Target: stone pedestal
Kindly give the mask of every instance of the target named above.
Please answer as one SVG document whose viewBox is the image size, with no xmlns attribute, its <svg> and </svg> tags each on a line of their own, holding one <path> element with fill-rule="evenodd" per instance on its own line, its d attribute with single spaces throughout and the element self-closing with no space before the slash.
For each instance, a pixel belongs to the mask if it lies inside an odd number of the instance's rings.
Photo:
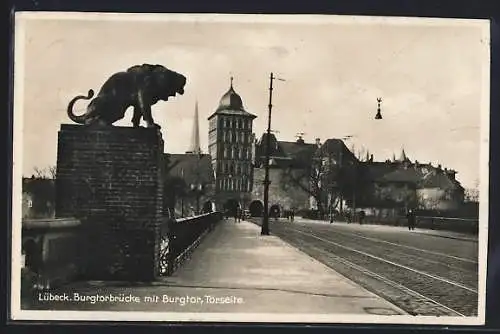
<svg viewBox="0 0 500 334">
<path fill-rule="evenodd" d="M 58 147 L 56 189 L 56 217 L 77 217 L 83 221 L 83 271 L 85 279 L 143 281 L 152 280 L 157 276 L 160 235 L 159 229 L 162 219 L 163 183 L 162 176 L 164 144 L 159 130 L 154 129 L 123 127 L 92 127 L 62 124 L 59 132 Z"/>
</svg>

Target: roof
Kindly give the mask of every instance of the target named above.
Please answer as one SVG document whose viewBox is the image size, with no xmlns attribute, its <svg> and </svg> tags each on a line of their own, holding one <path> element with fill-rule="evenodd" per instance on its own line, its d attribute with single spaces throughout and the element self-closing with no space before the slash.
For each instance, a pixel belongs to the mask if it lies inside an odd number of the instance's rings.
<svg viewBox="0 0 500 334">
<path fill-rule="evenodd" d="M 226 93 L 222 96 L 219 102 L 219 105 L 214 113 L 207 118 L 210 119 L 216 115 L 229 115 L 234 116 L 234 115 L 247 117 L 252 118 L 258 117 L 249 113 L 245 110 L 241 96 L 234 90 L 232 83 L 232 77 L 231 79 L 231 83 L 230 87 Z"/>
<path fill-rule="evenodd" d="M 374 180 L 379 178 L 386 174 L 390 173 L 396 169 L 396 165 L 392 163 L 382 162 L 362 162 L 361 164 L 362 168 L 366 171 L 366 175 L 369 179 Z"/>
<path fill-rule="evenodd" d="M 381 182 L 387 182 L 408 183 L 412 183 L 416 184 L 421 181 L 424 175 L 419 169 L 413 168 L 398 168 L 395 170 L 381 176 L 376 179 L 376 181 Z"/>
<path fill-rule="evenodd" d="M 317 148 L 316 144 L 311 144 L 300 141 L 295 142 L 283 141 L 278 141 L 274 134 L 270 134 L 270 155 L 271 165 L 276 166 L 288 166 L 292 165 L 297 166 L 297 165 L 301 166 L 310 163 Z M 267 133 L 264 133 L 261 138 L 256 144 L 256 152 L 255 150 L 256 157 L 265 157 L 265 146 L 267 137 Z"/>
<path fill-rule="evenodd" d="M 353 160 L 357 162 L 358 160 L 354 154 L 348 149 L 343 140 L 339 139 L 331 138 L 332 139 L 328 139 L 322 144 L 319 152 L 324 152 L 319 154 L 324 154 L 325 152 L 329 154 L 333 154 L 342 153 L 342 159 L 347 159 L 344 161 Z"/>
<path fill-rule="evenodd" d="M 207 154 L 168 154 L 167 152 L 165 162 L 167 175 L 181 177 L 188 183 L 198 182 L 207 184 L 214 182 L 214 174 L 211 161 L 211 156 Z"/>
<path fill-rule="evenodd" d="M 310 163 L 314 154 L 317 149 L 317 145 L 308 143 L 300 142 L 294 142 L 280 141 L 279 144 L 287 156 L 293 158 L 293 159 L 302 163 Z"/>
<path fill-rule="evenodd" d="M 407 165 L 406 169 L 401 162 L 363 162 L 362 165 L 364 169 L 366 178 L 375 182 L 388 183 L 410 183 L 415 184 L 420 188 L 432 188 L 453 189 L 463 189 L 459 181 L 445 173 L 447 172 L 428 164 L 420 164 L 416 166 L 415 164 Z M 430 172 L 424 172 L 424 168 L 428 169 Z"/>
<path fill-rule="evenodd" d="M 436 172 L 427 174 L 422 180 L 421 184 L 421 188 L 438 188 L 448 190 L 464 189 L 463 188 L 460 183 L 456 180 L 451 178 L 441 171 Z"/>
</svg>

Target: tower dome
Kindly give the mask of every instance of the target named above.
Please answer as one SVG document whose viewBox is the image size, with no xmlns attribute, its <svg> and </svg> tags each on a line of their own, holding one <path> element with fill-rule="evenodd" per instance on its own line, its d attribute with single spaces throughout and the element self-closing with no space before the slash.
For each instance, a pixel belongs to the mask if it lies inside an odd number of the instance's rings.
<svg viewBox="0 0 500 334">
<path fill-rule="evenodd" d="M 244 111 L 243 104 L 242 100 L 239 94 L 236 93 L 234 89 L 232 83 L 233 79 L 231 76 L 231 84 L 229 89 L 221 98 L 217 110 L 235 110 Z"/>
</svg>

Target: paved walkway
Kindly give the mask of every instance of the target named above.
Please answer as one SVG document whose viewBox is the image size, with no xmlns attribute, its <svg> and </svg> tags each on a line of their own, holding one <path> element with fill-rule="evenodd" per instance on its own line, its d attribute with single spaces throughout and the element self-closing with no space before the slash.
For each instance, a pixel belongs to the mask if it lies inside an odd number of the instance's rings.
<svg viewBox="0 0 500 334">
<path fill-rule="evenodd" d="M 220 223 L 212 233 L 208 234 L 189 260 L 172 276 L 152 284 L 137 286 L 95 282 L 80 283 L 65 287 L 58 292 L 71 295 L 76 292 L 83 296 L 99 294 L 109 294 L 117 296 L 123 294 L 139 298 L 140 302 L 99 302 L 95 303 L 70 301 L 66 302 L 50 303 L 50 309 L 69 309 L 172 312 L 203 312 L 324 314 L 373 314 L 384 315 L 405 314 L 402 310 L 366 290 L 329 268 L 274 236 L 260 236 L 260 227 L 248 222 L 236 223 L 231 219 Z"/>
<path fill-rule="evenodd" d="M 478 236 L 464 233 L 442 230 L 435 230 L 419 228 L 418 229 L 418 225 L 415 230 L 411 231 L 412 233 L 432 235 L 437 237 L 441 237 L 455 239 L 460 240 L 478 242 Z M 343 221 L 336 221 L 332 224 L 343 224 L 349 226 L 362 228 L 367 228 L 374 229 L 372 228 L 383 229 L 397 229 L 405 231 L 409 231 L 407 226 L 396 226 L 384 224 L 378 224 L 367 222 L 361 225 L 357 222 L 348 224 Z M 330 224 L 330 222 L 325 220 L 315 220 L 303 218 L 300 217 L 295 219 L 296 222 L 310 223 L 323 224 Z"/>
</svg>

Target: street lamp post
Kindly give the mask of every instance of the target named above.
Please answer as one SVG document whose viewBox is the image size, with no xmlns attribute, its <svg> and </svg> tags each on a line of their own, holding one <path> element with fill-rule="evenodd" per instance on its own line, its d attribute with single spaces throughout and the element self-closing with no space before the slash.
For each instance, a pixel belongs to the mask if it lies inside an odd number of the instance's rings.
<svg viewBox="0 0 500 334">
<path fill-rule="evenodd" d="M 266 141 L 266 151 L 264 165 L 265 170 L 264 187 L 264 207 L 262 227 L 261 231 L 261 235 L 269 235 L 269 187 L 270 183 L 269 176 L 270 145 L 271 126 L 272 104 L 273 79 L 277 79 L 281 81 L 285 81 L 284 79 L 275 77 L 271 71 L 270 78 L 269 94 L 268 115 L 268 121 Z"/>
<path fill-rule="evenodd" d="M 261 231 L 261 235 L 269 235 L 269 187 L 270 183 L 269 176 L 269 170 L 270 148 L 271 122 L 272 108 L 272 101 L 273 81 L 275 78 L 271 72 L 270 77 L 269 97 L 268 112 L 268 123 L 266 141 L 266 151 L 264 163 L 265 172 L 264 185 L 264 207 L 262 227 Z"/>
</svg>

